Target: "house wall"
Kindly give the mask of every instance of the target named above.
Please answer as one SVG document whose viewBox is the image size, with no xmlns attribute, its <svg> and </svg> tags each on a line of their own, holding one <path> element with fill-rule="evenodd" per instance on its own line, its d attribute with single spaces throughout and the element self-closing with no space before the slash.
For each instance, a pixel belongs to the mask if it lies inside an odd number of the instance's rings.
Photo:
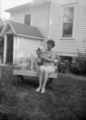
<svg viewBox="0 0 86 120">
<path fill-rule="evenodd" d="M 51 8 L 51 12 L 50 9 L 50 4 L 46 4 L 46 5 L 41 7 L 35 8 L 32 10 L 26 9 L 18 11 L 15 12 L 11 14 L 11 19 L 15 21 L 23 23 L 24 21 L 24 15 L 27 14 L 31 13 L 32 15 L 32 19 L 31 24 L 35 26 L 42 32 L 45 37 L 45 39 L 50 38 L 54 40 L 55 40 L 56 45 L 54 49 L 58 54 L 63 55 L 72 56 L 76 55 L 77 52 L 84 52 L 82 51 L 86 50 L 86 0 L 53 0 Z M 70 5 L 71 7 L 71 5 L 75 6 L 74 22 L 73 31 L 73 37 L 71 38 L 62 38 L 63 22 L 63 17 L 64 7 Z M 49 27 L 49 32 L 48 30 Z"/>
<path fill-rule="evenodd" d="M 46 40 L 48 37 L 48 30 L 49 24 L 50 10 L 50 4 L 49 3 L 42 6 L 39 6 L 35 8 L 31 9 L 28 8 L 19 10 L 17 12 L 17 10 L 11 13 L 11 20 L 22 23 L 24 23 L 24 15 L 31 14 L 31 25 L 37 27 L 41 32 L 44 36 Z"/>
<path fill-rule="evenodd" d="M 29 55 L 33 55 L 36 56 L 36 49 L 41 46 L 42 46 L 42 41 L 37 39 L 38 40 L 34 39 L 28 38 L 17 36 L 15 36 L 14 39 L 14 46 L 13 59 L 14 60 L 13 63 L 15 63 L 15 61 L 19 58 L 23 57 L 26 58 L 31 56 Z"/>
<path fill-rule="evenodd" d="M 56 51 L 61 55 L 66 55 L 70 56 L 74 55 L 79 51 L 83 51 L 85 47 L 86 50 L 86 1 L 84 0 L 57 0 L 59 1 L 55 0 L 54 1 L 52 4 L 51 20 L 49 35 L 49 38 L 51 38 L 55 40 L 56 44 L 55 51 Z M 74 21 L 73 34 L 74 32 L 73 37 L 74 38 L 65 38 L 67 39 L 62 38 L 62 34 L 63 20 L 63 10 L 64 6 L 68 6 L 69 5 L 74 5 L 75 7 Z M 83 42 L 84 40 L 84 44 Z"/>
<path fill-rule="evenodd" d="M 79 51 L 84 52 L 85 49 L 86 51 L 86 0 L 79 0 L 78 7 L 78 16 L 77 14 L 78 20 L 77 25 L 77 29 L 78 33 L 77 31 L 77 38 L 76 36 L 77 42 L 77 44 Z M 79 41 L 79 42 L 78 43 L 78 41 Z"/>
</svg>

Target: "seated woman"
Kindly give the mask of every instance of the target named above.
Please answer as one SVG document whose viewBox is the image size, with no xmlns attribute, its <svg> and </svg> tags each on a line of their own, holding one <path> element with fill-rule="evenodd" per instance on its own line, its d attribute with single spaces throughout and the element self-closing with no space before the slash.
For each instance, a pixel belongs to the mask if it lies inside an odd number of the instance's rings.
<svg viewBox="0 0 86 120">
<path fill-rule="evenodd" d="M 41 58 L 43 62 L 43 64 L 39 66 L 39 72 L 38 70 L 39 74 L 39 86 L 36 90 L 37 92 L 41 91 L 41 93 L 45 93 L 45 90 L 46 84 L 48 80 L 48 76 L 50 73 L 54 73 L 55 71 L 55 67 L 56 69 L 54 62 L 55 58 L 55 54 L 53 50 L 51 49 L 55 46 L 55 42 L 52 40 L 48 40 L 47 43 L 47 49 L 45 53 L 46 54 L 41 55 Z"/>
</svg>

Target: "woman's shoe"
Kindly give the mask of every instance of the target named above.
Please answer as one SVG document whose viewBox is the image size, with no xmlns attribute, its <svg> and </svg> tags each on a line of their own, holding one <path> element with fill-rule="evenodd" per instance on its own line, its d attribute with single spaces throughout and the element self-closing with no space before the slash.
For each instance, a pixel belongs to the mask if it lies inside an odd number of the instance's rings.
<svg viewBox="0 0 86 120">
<path fill-rule="evenodd" d="M 43 95 L 45 93 L 45 89 L 42 89 L 41 92 Z"/>
<path fill-rule="evenodd" d="M 36 92 L 38 92 L 42 89 L 40 87 L 36 89 Z"/>
</svg>

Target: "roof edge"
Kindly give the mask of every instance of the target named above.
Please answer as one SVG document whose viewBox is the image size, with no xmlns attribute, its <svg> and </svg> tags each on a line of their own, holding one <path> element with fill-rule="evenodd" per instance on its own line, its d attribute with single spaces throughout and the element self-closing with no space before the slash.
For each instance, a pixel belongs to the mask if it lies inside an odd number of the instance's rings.
<svg viewBox="0 0 86 120">
<path fill-rule="evenodd" d="M 9 9 L 6 9 L 5 12 L 7 12 L 11 13 L 12 12 L 23 8 L 32 7 L 37 5 L 42 5 L 47 3 L 51 3 L 52 0 L 44 0 L 44 3 L 43 0 L 41 1 L 43 2 L 38 2 L 38 4 L 35 2 L 33 3 L 31 2 L 20 5 L 13 7 Z"/>
<path fill-rule="evenodd" d="M 11 21 L 7 21 L 5 26 L 3 28 L 1 32 L 2 37 L 4 33 L 6 28 L 7 28 L 8 24 L 10 26 L 14 34 L 16 34 L 16 33 L 13 27 L 10 22 Z"/>
<path fill-rule="evenodd" d="M 43 40 L 44 38 L 37 37 L 24 35 L 22 34 L 16 34 L 14 35 L 21 36 L 29 38 L 33 38 L 36 39 Z"/>
<path fill-rule="evenodd" d="M 14 33 L 15 34 L 16 34 L 15 30 L 12 25 L 10 21 L 8 21 L 8 23 L 13 31 Z"/>
</svg>

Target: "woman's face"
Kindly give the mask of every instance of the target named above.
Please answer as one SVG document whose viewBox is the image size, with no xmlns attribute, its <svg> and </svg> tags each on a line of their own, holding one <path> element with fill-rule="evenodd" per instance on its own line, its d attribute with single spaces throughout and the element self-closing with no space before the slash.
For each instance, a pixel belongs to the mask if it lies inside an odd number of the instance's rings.
<svg viewBox="0 0 86 120">
<path fill-rule="evenodd" d="M 47 43 L 47 48 L 48 50 L 52 49 L 52 44 L 51 43 Z"/>
</svg>

